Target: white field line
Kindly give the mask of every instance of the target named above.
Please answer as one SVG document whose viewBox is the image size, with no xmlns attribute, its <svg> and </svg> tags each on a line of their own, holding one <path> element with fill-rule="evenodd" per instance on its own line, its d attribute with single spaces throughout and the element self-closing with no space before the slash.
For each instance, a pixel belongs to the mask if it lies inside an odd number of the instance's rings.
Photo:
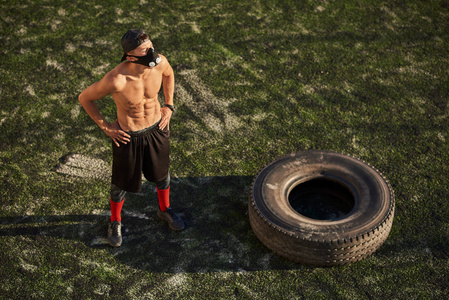
<svg viewBox="0 0 449 300">
<path fill-rule="evenodd" d="M 212 92 L 201 80 L 197 75 L 195 70 L 184 70 L 179 73 L 183 78 L 186 84 L 189 85 L 194 92 L 194 96 L 191 95 L 183 85 L 184 84 L 178 82 L 176 86 L 177 100 L 180 105 L 185 105 L 199 118 L 203 120 L 208 128 L 217 133 L 221 133 L 227 130 L 232 130 L 238 128 L 242 125 L 239 119 L 229 111 L 229 105 L 238 99 L 221 99 L 216 97 Z"/>
<path fill-rule="evenodd" d="M 108 180 L 111 175 L 111 168 L 103 160 L 95 158 L 80 154 L 70 154 L 65 157 L 62 160 L 56 167 L 56 172 L 62 174 L 76 177 L 89 178 Z"/>
<path fill-rule="evenodd" d="M 103 180 L 110 180 L 112 169 L 113 168 L 101 159 L 89 157 L 89 156 L 81 154 L 70 154 L 61 158 L 55 169 L 56 173 L 57 173 L 74 177 L 87 178 L 91 178 Z M 172 178 L 172 182 L 181 182 L 195 188 L 199 187 L 198 184 L 206 184 L 212 179 L 209 177 L 200 177 L 193 181 L 188 179 Z M 95 211 L 94 214 L 101 214 L 106 212 Z M 130 212 L 129 215 L 133 215 L 135 217 L 140 217 Z M 146 180 L 145 179 L 142 174 L 142 180 Z"/>
</svg>

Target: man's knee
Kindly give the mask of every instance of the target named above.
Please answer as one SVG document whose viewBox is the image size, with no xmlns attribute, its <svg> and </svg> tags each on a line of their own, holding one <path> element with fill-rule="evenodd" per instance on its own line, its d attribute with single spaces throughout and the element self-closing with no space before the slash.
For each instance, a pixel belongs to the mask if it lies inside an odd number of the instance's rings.
<svg viewBox="0 0 449 300">
<path fill-rule="evenodd" d="M 170 186 L 170 175 L 168 174 L 167 178 L 165 180 L 158 182 L 155 183 L 157 188 L 160 190 L 165 190 L 169 188 Z"/>
<path fill-rule="evenodd" d="M 113 184 L 111 184 L 111 189 L 110 196 L 112 201 L 118 203 L 122 201 L 124 199 L 126 192 L 115 185 Z"/>
</svg>

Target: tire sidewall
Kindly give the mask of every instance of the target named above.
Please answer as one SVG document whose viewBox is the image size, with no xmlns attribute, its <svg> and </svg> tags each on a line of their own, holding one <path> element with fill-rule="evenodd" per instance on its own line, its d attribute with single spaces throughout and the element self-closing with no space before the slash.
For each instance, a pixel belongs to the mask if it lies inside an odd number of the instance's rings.
<svg viewBox="0 0 449 300">
<path fill-rule="evenodd" d="M 253 184 L 252 194 L 253 204 L 260 215 L 264 219 L 279 231 L 283 232 L 288 235 L 311 240 L 335 240 L 350 239 L 368 233 L 382 224 L 393 210 L 393 195 L 389 184 L 378 171 L 366 163 L 353 157 L 329 151 L 304 151 L 290 154 L 275 161 L 264 168 L 256 178 Z M 293 188 L 300 184 L 313 179 L 324 179 L 336 182 L 347 188 L 354 197 L 354 207 L 348 214 L 341 218 L 333 221 L 312 219 L 302 215 L 294 210 L 289 202 L 288 197 Z"/>
</svg>

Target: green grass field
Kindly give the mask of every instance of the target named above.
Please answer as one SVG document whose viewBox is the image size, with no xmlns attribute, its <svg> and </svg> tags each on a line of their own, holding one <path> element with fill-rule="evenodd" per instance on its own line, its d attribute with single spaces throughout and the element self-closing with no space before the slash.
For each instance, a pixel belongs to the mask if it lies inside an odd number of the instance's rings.
<svg viewBox="0 0 449 300">
<path fill-rule="evenodd" d="M 317 1 L 120 0 L 67 1 L 63 0 L 0 0 L 1 59 L 0 70 L 0 299 L 391 299 L 445 299 L 449 297 L 449 107 L 449 0 Z M 253 178 L 264 165 L 285 154 L 308 149 L 332 150 L 355 156 L 377 167 L 389 180 L 396 195 L 396 211 L 391 235 L 379 251 L 358 263 L 332 268 L 316 268 L 297 265 L 277 256 L 260 243 L 251 230 L 246 208 Z M 172 204 L 184 212 L 188 227 L 184 232 L 172 232 L 156 218 L 157 203 L 154 185 L 145 182 L 142 193 L 127 195 L 122 218 L 124 241 L 119 249 L 108 248 L 105 238 L 109 207 L 109 174 L 112 161 L 110 140 L 87 115 L 77 100 L 79 93 L 119 63 L 122 53 L 119 39 L 128 28 L 143 28 L 150 34 L 157 51 L 168 57 L 176 76 L 175 104 L 178 110 L 172 119 Z M 115 119 L 115 106 L 110 96 L 97 103 L 110 122 Z"/>
</svg>

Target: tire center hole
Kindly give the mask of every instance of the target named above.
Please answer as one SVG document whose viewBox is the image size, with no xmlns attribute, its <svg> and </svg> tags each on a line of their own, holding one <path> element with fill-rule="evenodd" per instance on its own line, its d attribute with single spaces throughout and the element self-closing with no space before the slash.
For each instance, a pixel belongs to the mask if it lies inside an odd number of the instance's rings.
<svg viewBox="0 0 449 300">
<path fill-rule="evenodd" d="M 348 188 L 342 184 L 328 179 L 323 179 L 313 179 L 300 184 L 293 188 L 287 197 L 292 208 L 297 212 L 309 218 L 320 220 L 328 220 L 333 221 L 341 218 L 348 214 L 353 208 L 355 204 L 355 198 Z"/>
</svg>

